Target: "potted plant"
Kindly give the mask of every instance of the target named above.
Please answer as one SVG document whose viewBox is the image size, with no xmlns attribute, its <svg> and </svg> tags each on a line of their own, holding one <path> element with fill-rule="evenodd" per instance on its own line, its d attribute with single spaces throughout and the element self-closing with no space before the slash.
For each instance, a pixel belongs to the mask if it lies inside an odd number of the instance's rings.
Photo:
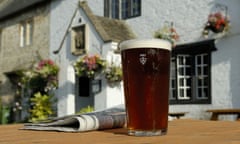
<svg viewBox="0 0 240 144">
<path fill-rule="evenodd" d="M 99 55 L 95 54 L 97 55 L 91 55 L 93 56 L 87 55 L 86 55 L 77 60 L 74 64 L 74 68 L 76 73 L 79 77 L 84 76 L 88 76 L 86 77 L 92 78 L 103 71 L 105 69 L 106 65 L 106 61 L 102 59 Z"/>
<path fill-rule="evenodd" d="M 28 70 L 22 70 L 18 72 L 18 74 L 20 78 L 20 80 L 18 84 L 19 88 L 24 95 L 28 100 L 30 102 L 30 106 L 28 102 L 28 104 L 23 104 L 24 109 L 20 109 L 23 110 L 28 110 L 29 108 L 30 114 L 31 112 L 30 117 L 32 117 L 32 112 L 34 111 L 34 107 L 38 107 L 38 103 L 32 102 L 32 98 L 36 95 L 39 97 L 43 96 L 42 99 L 52 91 L 50 90 L 57 88 L 58 82 L 58 76 L 59 68 L 52 60 L 48 59 L 44 59 L 33 65 L 35 66 Z M 13 110 L 22 108 L 22 105 L 20 108 L 20 103 L 16 103 L 14 108 Z M 40 93 L 41 95 L 37 94 Z"/>
<path fill-rule="evenodd" d="M 214 33 L 221 33 L 225 32 L 229 30 L 229 26 L 230 22 L 228 17 L 223 15 L 221 12 L 217 12 L 209 14 L 207 23 L 206 23 L 203 31 L 203 35 L 206 36 L 210 33 L 208 32 L 211 31 Z"/>
</svg>

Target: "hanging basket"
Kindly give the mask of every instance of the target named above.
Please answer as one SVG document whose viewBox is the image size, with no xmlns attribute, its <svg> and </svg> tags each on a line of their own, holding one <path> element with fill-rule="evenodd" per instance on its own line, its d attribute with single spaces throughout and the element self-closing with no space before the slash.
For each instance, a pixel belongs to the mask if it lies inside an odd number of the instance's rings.
<svg viewBox="0 0 240 144">
<path fill-rule="evenodd" d="M 217 26 L 213 24 L 211 24 L 204 29 L 208 29 L 215 33 L 222 33 L 224 30 L 226 26 L 225 24 L 220 24 L 222 25 Z"/>
</svg>

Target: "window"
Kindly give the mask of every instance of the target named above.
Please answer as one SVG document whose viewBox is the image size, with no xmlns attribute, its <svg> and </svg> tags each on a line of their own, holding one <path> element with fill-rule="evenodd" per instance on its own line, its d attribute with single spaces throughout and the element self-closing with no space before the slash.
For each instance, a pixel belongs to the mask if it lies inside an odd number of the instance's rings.
<svg viewBox="0 0 240 144">
<path fill-rule="evenodd" d="M 127 19 L 133 17 L 140 16 L 141 14 L 141 0 L 104 0 L 104 16 L 106 17 L 118 19 Z"/>
<path fill-rule="evenodd" d="M 215 49 L 214 41 L 210 40 L 201 42 L 178 46 L 173 50 L 172 55 L 171 63 L 170 94 L 170 104 L 204 104 L 211 103 L 211 70 L 210 72 L 211 66 L 211 51 Z"/>
<path fill-rule="evenodd" d="M 21 22 L 20 27 L 20 47 L 28 46 L 32 44 L 33 36 L 33 21 L 31 20 L 26 20 L 28 21 Z"/>
</svg>

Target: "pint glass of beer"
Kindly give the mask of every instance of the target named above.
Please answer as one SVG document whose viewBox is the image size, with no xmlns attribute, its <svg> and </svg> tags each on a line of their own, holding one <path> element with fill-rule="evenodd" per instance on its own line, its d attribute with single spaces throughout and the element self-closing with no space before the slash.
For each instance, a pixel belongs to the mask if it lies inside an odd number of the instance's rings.
<svg viewBox="0 0 240 144">
<path fill-rule="evenodd" d="M 123 73 L 124 91 L 126 108 L 127 118 L 127 127 L 129 135 L 138 136 L 147 136 L 164 135 L 167 133 L 168 121 L 168 109 L 170 66 L 171 45 L 168 41 L 159 39 L 135 39 L 121 42 L 119 46 L 121 52 Z"/>
</svg>

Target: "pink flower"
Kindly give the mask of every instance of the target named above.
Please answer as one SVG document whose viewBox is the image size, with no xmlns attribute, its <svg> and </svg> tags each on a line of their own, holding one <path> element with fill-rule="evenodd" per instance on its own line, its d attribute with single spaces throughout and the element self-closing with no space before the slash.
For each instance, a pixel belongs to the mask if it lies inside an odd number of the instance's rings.
<svg viewBox="0 0 240 144">
<path fill-rule="evenodd" d="M 45 59 L 47 60 L 41 60 L 38 64 L 36 68 L 38 70 L 40 70 L 44 67 L 50 65 L 50 66 L 54 66 L 55 65 L 53 61 L 49 59 Z"/>
<path fill-rule="evenodd" d="M 83 58 L 83 62 L 87 65 L 88 70 L 92 70 L 97 68 L 97 58 L 99 57 L 93 56 L 86 56 Z"/>
</svg>

